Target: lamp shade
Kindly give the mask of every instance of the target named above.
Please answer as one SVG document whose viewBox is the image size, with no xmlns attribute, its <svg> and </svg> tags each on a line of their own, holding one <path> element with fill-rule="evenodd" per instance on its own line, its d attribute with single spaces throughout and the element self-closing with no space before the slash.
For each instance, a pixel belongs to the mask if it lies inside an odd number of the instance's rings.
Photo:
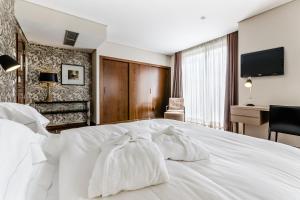
<svg viewBox="0 0 300 200">
<path fill-rule="evenodd" d="M 244 85 L 246 88 L 252 88 L 253 85 L 252 82 L 251 78 L 248 78 Z"/>
<path fill-rule="evenodd" d="M 3 55 L 1 56 L 0 57 L 0 64 L 5 71 L 8 72 L 12 71 L 20 67 L 20 65 L 16 60 L 11 57 L 7 55 Z"/>
<path fill-rule="evenodd" d="M 50 73 L 44 72 L 40 72 L 39 81 L 42 82 L 58 82 L 58 80 L 57 73 Z"/>
</svg>

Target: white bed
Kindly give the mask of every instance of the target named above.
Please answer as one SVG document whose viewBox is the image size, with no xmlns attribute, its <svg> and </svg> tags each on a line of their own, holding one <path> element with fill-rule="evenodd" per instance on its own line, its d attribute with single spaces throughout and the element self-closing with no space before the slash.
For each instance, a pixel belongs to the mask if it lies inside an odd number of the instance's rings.
<svg viewBox="0 0 300 200">
<path fill-rule="evenodd" d="M 150 120 L 119 124 L 73 129 L 62 132 L 61 137 L 63 144 L 63 150 L 60 157 L 59 170 L 59 200 L 72 200 L 87 199 L 88 194 L 88 186 L 92 171 L 101 146 L 102 142 L 109 138 L 112 133 L 122 134 L 126 132 L 128 128 L 135 128 L 139 127 L 144 129 L 159 130 L 172 125 L 182 130 L 188 135 L 201 141 L 210 152 L 210 160 L 192 162 L 165 161 L 171 178 L 168 183 L 150 187 L 134 191 L 122 192 L 116 195 L 105 198 L 115 200 L 180 200 L 184 199 L 193 200 L 274 200 L 300 200 L 300 150 L 289 146 L 269 141 L 207 128 L 180 122 L 168 120 L 159 119 L 155 120 Z"/>
</svg>

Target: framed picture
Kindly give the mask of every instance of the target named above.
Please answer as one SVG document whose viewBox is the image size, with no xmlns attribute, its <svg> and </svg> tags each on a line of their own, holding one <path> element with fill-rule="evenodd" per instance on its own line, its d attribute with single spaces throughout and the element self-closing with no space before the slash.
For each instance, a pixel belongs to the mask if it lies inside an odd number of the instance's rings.
<svg viewBox="0 0 300 200">
<path fill-rule="evenodd" d="M 61 69 L 61 84 L 64 85 L 85 85 L 85 73 L 84 66 L 67 64 L 62 64 Z"/>
</svg>

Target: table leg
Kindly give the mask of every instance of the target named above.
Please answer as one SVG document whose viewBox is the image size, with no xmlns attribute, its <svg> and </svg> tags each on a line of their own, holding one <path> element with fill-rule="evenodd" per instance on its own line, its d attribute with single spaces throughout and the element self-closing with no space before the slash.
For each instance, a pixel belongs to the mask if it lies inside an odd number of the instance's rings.
<svg viewBox="0 0 300 200">
<path fill-rule="evenodd" d="M 242 132 L 244 136 L 245 134 L 245 124 L 244 123 L 242 124 L 243 128 L 243 132 Z"/>
<path fill-rule="evenodd" d="M 239 123 L 237 121 L 235 124 L 235 132 L 238 133 L 239 133 Z"/>
</svg>

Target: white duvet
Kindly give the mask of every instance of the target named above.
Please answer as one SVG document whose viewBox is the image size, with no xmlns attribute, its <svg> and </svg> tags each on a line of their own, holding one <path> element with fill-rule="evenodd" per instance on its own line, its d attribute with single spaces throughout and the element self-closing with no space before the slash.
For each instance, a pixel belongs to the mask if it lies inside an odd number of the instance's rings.
<svg viewBox="0 0 300 200">
<path fill-rule="evenodd" d="M 210 153 L 210 159 L 193 162 L 166 161 L 167 168 L 169 173 L 170 179 L 168 183 L 144 188 L 134 191 L 122 192 L 104 199 L 119 200 L 194 200 L 300 200 L 300 150 L 289 146 L 269 141 L 206 128 L 169 120 L 148 120 L 129 123 L 83 128 L 70 130 L 63 132 L 62 137 L 64 144 L 64 150 L 60 158 L 60 193 L 59 195 L 61 200 L 72 200 L 87 199 L 89 180 L 92 174 L 93 168 L 100 150 L 99 146 L 113 134 L 117 134 L 121 135 L 133 128 L 141 128 L 154 131 L 164 129 L 171 125 L 181 130 L 190 137 L 199 140 Z"/>
<path fill-rule="evenodd" d="M 153 141 L 158 145 L 160 150 L 163 154 L 165 159 L 180 161 L 197 161 L 202 160 L 209 159 L 209 152 L 205 149 L 205 145 L 204 145 L 198 140 L 188 136 L 181 130 L 177 129 L 173 126 L 169 126 L 161 131 L 153 131 L 152 137 Z"/>
</svg>

